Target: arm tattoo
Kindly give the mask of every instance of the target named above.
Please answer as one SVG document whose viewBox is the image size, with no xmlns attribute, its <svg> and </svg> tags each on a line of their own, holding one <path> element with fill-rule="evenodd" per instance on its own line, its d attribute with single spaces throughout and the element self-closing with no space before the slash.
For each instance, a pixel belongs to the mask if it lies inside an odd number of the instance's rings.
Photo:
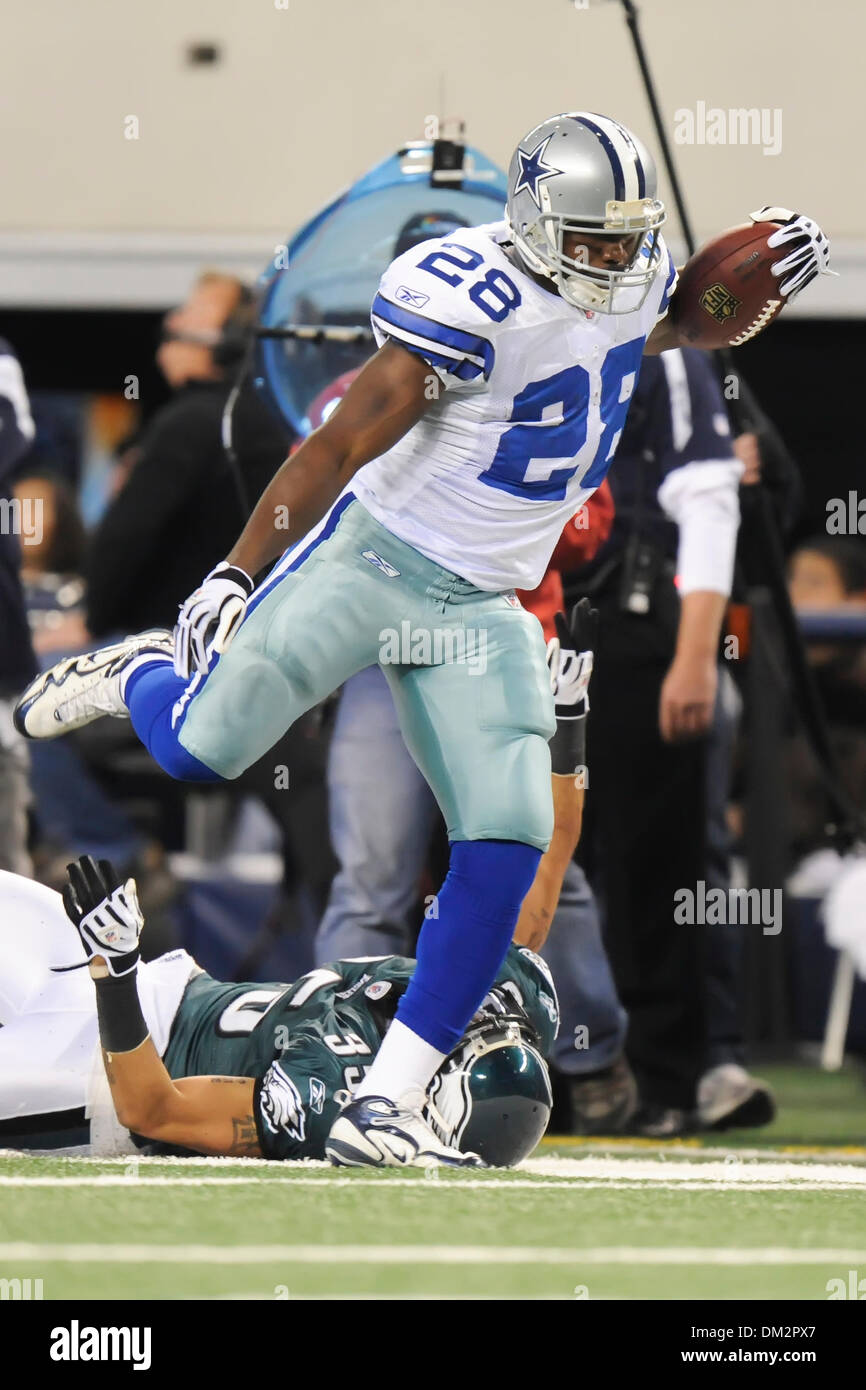
<svg viewBox="0 0 866 1390">
<path fill-rule="evenodd" d="M 259 1152 L 259 1142 L 254 1118 L 251 1113 L 242 1118 L 232 1118 L 232 1142 L 227 1151 L 227 1156 L 257 1156 Z"/>
</svg>

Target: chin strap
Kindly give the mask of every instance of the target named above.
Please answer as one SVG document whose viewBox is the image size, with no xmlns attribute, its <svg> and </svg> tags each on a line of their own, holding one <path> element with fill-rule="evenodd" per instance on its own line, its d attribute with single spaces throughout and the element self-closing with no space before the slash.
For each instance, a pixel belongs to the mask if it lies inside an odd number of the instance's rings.
<svg viewBox="0 0 866 1390">
<path fill-rule="evenodd" d="M 534 254 L 525 239 L 517 235 L 506 215 L 506 222 L 515 252 L 525 269 L 546 279 L 560 293 L 563 282 L 567 284 L 571 298 L 565 297 L 565 302 L 570 303 L 575 307 L 590 311 L 598 309 L 605 301 L 605 295 L 597 290 L 588 282 L 578 275 L 569 276 L 548 267 Z M 587 302 L 578 304 L 574 301 L 579 298 Z"/>
<path fill-rule="evenodd" d="M 427 1119 L 440 1141 L 446 1144 L 450 1144 L 450 1129 L 438 1108 L 428 1094 L 425 1101 L 424 1111 Z"/>
<path fill-rule="evenodd" d="M 552 280 L 554 279 L 554 273 L 535 255 L 526 239 L 516 232 L 506 213 L 505 222 L 511 242 L 518 256 L 527 270 Z"/>
<path fill-rule="evenodd" d="M 606 303 L 608 298 L 607 294 L 596 289 L 592 283 L 576 274 L 567 275 L 560 272 L 557 281 L 567 286 L 569 292 L 565 299 L 575 307 L 589 311 L 597 311 Z"/>
</svg>

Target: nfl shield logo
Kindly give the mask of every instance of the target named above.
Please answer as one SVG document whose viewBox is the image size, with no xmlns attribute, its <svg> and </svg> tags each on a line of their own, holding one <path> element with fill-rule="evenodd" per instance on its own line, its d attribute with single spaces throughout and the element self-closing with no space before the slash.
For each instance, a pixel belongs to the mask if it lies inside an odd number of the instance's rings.
<svg viewBox="0 0 866 1390">
<path fill-rule="evenodd" d="M 741 303 L 724 284 L 717 282 L 705 289 L 700 298 L 700 305 L 719 323 L 725 323 L 736 315 Z"/>
<path fill-rule="evenodd" d="M 391 982 L 385 981 L 379 981 L 371 984 L 366 988 L 365 993 L 366 997 L 374 1001 L 383 998 L 391 989 Z"/>
</svg>

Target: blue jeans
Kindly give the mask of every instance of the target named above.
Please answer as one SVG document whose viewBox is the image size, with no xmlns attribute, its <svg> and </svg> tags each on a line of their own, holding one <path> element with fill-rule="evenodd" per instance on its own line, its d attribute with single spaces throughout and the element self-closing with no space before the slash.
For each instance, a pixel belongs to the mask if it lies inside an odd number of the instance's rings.
<svg viewBox="0 0 866 1390">
<path fill-rule="evenodd" d="M 619 1001 L 603 943 L 597 904 L 582 869 L 573 861 L 565 874 L 557 908 L 546 942 L 540 953 L 550 967 L 558 993 L 560 1009 L 560 1028 L 549 1059 L 559 1071 L 569 1075 L 582 1075 L 610 1066 L 623 1052 L 627 1027 L 627 1014 Z"/>
<path fill-rule="evenodd" d="M 388 685 L 379 667 L 371 667 L 350 678 L 343 688 L 331 742 L 328 775 L 331 839 L 340 864 L 316 939 L 316 964 L 355 956 L 409 953 L 411 920 L 437 810 L 433 795 L 405 747 Z M 560 1000 L 561 1023 L 550 1061 L 564 1073 L 581 1074 L 609 1066 L 622 1051 L 627 1018 L 618 1000 L 602 942 L 596 904 L 581 869 L 573 862 L 566 874 L 557 911 L 542 955 L 551 967 Z"/>
<path fill-rule="evenodd" d="M 340 867 L 331 885 L 329 901 L 316 938 L 316 964 L 363 955 L 409 954 L 410 918 L 419 896 L 419 885 L 437 812 L 434 796 L 404 745 L 392 696 L 380 667 L 370 667 L 351 677 L 343 687 L 331 741 L 328 766 L 330 836 Z"/>
</svg>

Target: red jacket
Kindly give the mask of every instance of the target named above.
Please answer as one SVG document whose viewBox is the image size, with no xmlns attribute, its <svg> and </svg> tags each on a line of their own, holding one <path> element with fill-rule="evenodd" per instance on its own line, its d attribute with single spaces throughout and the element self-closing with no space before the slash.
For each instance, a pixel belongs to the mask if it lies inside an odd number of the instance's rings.
<svg viewBox="0 0 866 1390">
<path fill-rule="evenodd" d="M 614 514 L 614 500 L 606 479 L 584 505 L 566 525 L 553 553 L 549 566 L 539 586 L 531 591 L 518 591 L 518 596 L 525 607 L 539 618 L 547 641 L 555 635 L 554 622 L 555 613 L 563 608 L 563 588 L 560 575 L 571 573 L 590 561 L 610 535 Z"/>
</svg>

